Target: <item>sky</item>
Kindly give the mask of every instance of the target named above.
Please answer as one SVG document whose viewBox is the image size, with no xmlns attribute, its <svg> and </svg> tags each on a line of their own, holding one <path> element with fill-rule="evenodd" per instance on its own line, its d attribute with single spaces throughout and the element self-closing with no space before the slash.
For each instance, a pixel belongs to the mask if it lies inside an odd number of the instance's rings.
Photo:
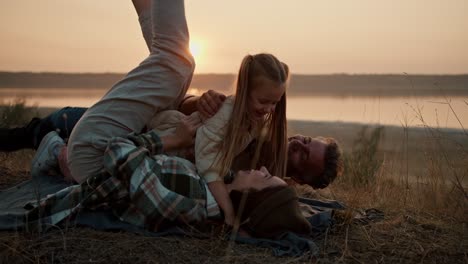
<svg viewBox="0 0 468 264">
<path fill-rule="evenodd" d="M 468 73 L 468 0 L 462 0 L 278 0 L 186 0 L 186 12 L 193 50 L 197 64 L 195 73 L 236 73 L 244 55 L 262 52 L 270 52 L 288 64 L 295 74 L 373 73 L 452 74 Z M 0 71 L 67 72 L 128 72 L 147 56 L 147 49 L 140 31 L 136 13 L 130 0 L 18 0 L 0 2 Z"/>
</svg>

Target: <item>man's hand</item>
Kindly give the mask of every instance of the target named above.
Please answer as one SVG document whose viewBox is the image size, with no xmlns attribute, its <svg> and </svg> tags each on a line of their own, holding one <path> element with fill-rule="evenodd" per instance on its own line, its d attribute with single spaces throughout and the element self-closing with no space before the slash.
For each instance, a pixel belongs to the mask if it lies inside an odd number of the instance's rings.
<svg viewBox="0 0 468 264">
<path fill-rule="evenodd" d="M 220 93 L 213 90 L 208 90 L 207 92 L 203 93 L 201 97 L 198 98 L 197 103 L 197 110 L 201 114 L 202 118 L 203 119 L 207 119 L 213 116 L 220 108 L 226 98 L 226 96 L 225 95 Z"/>
<path fill-rule="evenodd" d="M 188 147 L 194 144 L 194 136 L 197 129 L 201 124 L 201 120 L 198 113 L 195 113 L 190 116 L 185 116 L 181 119 L 173 133 L 160 137 L 163 145 L 163 151 L 169 151 L 182 148 Z"/>
</svg>

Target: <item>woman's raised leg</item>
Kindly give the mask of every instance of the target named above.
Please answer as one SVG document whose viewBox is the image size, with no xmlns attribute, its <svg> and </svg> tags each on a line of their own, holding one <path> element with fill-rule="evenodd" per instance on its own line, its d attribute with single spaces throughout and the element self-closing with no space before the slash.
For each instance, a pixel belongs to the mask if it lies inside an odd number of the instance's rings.
<svg viewBox="0 0 468 264">
<path fill-rule="evenodd" d="M 68 162 L 73 178 L 78 182 L 82 182 L 92 175 L 101 171 L 103 167 L 102 158 L 109 139 L 113 137 L 124 137 L 132 132 L 141 132 L 155 114 L 161 110 L 176 109 L 184 97 L 191 81 L 195 64 L 192 56 L 189 51 L 189 36 L 183 0 L 153 0 L 151 4 L 150 15 L 152 37 L 151 54 L 110 89 L 107 94 L 87 111 L 77 124 L 70 137 L 68 149 Z M 139 2 L 134 2 L 141 18 L 147 7 L 140 9 Z"/>
<path fill-rule="evenodd" d="M 138 16 L 139 21 L 142 33 L 143 36 L 148 49 L 151 54 L 151 45 L 153 37 L 152 27 L 151 12 L 151 0 L 132 0 L 135 9 Z"/>
</svg>

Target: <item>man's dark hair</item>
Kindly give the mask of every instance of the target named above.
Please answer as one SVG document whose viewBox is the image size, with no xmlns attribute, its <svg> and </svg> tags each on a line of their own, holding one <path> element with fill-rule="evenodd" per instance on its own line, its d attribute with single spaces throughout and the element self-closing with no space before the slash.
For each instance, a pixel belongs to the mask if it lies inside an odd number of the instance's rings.
<svg viewBox="0 0 468 264">
<path fill-rule="evenodd" d="M 327 187 L 331 183 L 338 177 L 342 175 L 344 169 L 344 165 L 342 153 L 341 149 L 339 145 L 335 139 L 328 136 L 325 140 L 327 144 L 325 151 L 324 158 L 324 170 L 320 176 L 312 180 L 314 181 L 307 183 L 311 186 L 316 189 L 321 189 Z"/>
</svg>

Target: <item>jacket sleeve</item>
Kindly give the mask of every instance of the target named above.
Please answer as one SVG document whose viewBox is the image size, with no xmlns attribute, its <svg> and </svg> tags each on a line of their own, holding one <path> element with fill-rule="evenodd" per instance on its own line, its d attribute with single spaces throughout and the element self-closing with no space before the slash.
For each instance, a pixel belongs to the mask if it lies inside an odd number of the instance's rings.
<svg viewBox="0 0 468 264">
<path fill-rule="evenodd" d="M 195 156 L 196 166 L 199 174 L 204 178 L 206 182 L 221 181 L 220 171 L 212 166 L 220 160 L 221 155 L 219 146 L 223 139 L 225 141 L 225 133 L 232 113 L 234 98 L 229 96 L 224 102 L 219 111 L 212 117 L 206 120 L 204 124 L 197 129 L 195 144 Z"/>
<path fill-rule="evenodd" d="M 162 142 L 159 137 L 158 134 L 152 131 L 142 134 L 138 134 L 132 133 L 127 136 L 127 138 L 119 137 L 115 137 L 110 140 L 104 155 L 104 166 L 108 173 L 115 176 L 119 175 L 118 178 L 129 178 L 132 176 L 127 174 L 131 174 L 147 157 L 163 153 L 162 152 L 163 148 Z"/>
</svg>

